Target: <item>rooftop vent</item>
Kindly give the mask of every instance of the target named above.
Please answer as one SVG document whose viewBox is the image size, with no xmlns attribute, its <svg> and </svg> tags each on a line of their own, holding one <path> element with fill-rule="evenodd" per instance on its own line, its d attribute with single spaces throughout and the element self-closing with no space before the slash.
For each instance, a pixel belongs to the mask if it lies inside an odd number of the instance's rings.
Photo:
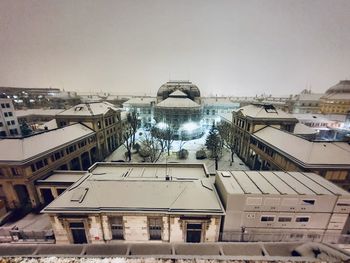
<svg viewBox="0 0 350 263">
<path fill-rule="evenodd" d="M 77 188 L 73 193 L 71 197 L 70 201 L 74 202 L 78 202 L 81 203 L 84 199 L 88 191 L 88 188 L 84 188 L 80 187 L 81 188 Z"/>
</svg>

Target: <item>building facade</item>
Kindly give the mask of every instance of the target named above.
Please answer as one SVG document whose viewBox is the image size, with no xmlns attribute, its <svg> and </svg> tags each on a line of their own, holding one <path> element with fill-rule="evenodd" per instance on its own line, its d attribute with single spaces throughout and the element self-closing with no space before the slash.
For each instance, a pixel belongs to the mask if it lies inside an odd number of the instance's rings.
<svg viewBox="0 0 350 263">
<path fill-rule="evenodd" d="M 226 215 L 222 227 L 223 231 L 222 238 L 228 241 L 278 241 L 307 240 L 329 242 L 335 242 L 343 234 L 348 234 L 349 228 L 348 224 L 350 209 L 350 194 L 323 178 L 313 173 L 264 171 L 266 172 L 250 171 L 217 171 L 215 185 L 225 208 Z"/>
<path fill-rule="evenodd" d="M 85 170 L 98 160 L 96 133 L 91 129 L 81 124 L 73 124 L 62 128 L 29 136 L 24 138 L 17 138 L 0 140 L 0 178 L 0 195 L 1 199 L 5 200 L 7 208 L 11 209 L 18 208 L 35 208 L 45 203 L 39 196 L 35 188 L 35 182 L 40 179 L 44 178 L 54 170 Z"/>
<path fill-rule="evenodd" d="M 202 118 L 203 110 L 202 106 L 189 98 L 188 95 L 180 90 L 175 90 L 174 92 L 170 93 L 168 97 L 157 104 L 155 108 L 154 118 L 156 122 L 156 128 L 161 130 L 169 128 L 172 130 L 173 138 L 179 140 L 190 140 L 198 138 L 203 135 Z"/>
<path fill-rule="evenodd" d="M 111 104 L 107 102 L 97 102 L 93 103 L 79 104 L 69 109 L 59 113 L 56 116 L 56 121 L 59 128 L 70 124 L 79 122 L 87 126 L 96 132 L 97 140 L 97 144 L 99 160 L 101 160 L 111 153 L 120 145 L 124 142 L 123 135 L 125 131 L 127 124 L 126 120 L 122 118 L 120 109 L 116 108 Z"/>
<path fill-rule="evenodd" d="M 316 173 L 342 187 L 347 190 L 350 190 L 350 145 L 346 142 L 310 141 L 290 133 L 269 126 L 257 131 L 251 136 L 249 148 L 249 157 L 247 165 L 255 170 L 276 170 L 289 171 L 312 172 Z"/>
<path fill-rule="evenodd" d="M 292 113 L 301 114 L 315 114 L 320 113 L 320 98 L 325 94 L 317 93 L 312 93 L 311 90 L 307 90 L 305 89 L 299 94 L 295 96 L 291 99 L 292 105 L 292 110 L 291 108 Z"/>
<path fill-rule="evenodd" d="M 17 136 L 21 134 L 19 125 L 14 108 L 12 101 L 13 100 L 6 97 L 0 97 L 0 137 L 2 137 Z"/>
<path fill-rule="evenodd" d="M 144 241 L 157 242 L 216 242 L 219 237 L 221 218 L 224 213 L 218 196 L 204 165 L 200 164 L 187 165 L 177 164 L 130 164 L 96 163 L 83 178 L 69 188 L 42 211 L 50 216 L 57 244 L 80 243 L 99 243 Z"/>
<path fill-rule="evenodd" d="M 135 112 L 140 122 L 140 126 L 147 129 L 151 127 L 154 123 L 154 106 L 156 102 L 156 98 L 150 97 L 136 97 L 130 99 L 123 103 L 123 109 L 127 112 Z"/>
<path fill-rule="evenodd" d="M 286 131 L 293 132 L 296 124 L 298 121 L 295 117 L 281 110 L 270 104 L 252 104 L 243 107 L 237 110 L 232 112 L 232 126 L 235 145 L 235 151 L 237 154 L 244 162 L 249 163 L 249 157 L 250 139 L 252 134 L 257 131 L 269 125 Z"/>
<path fill-rule="evenodd" d="M 350 110 L 350 80 L 342 80 L 337 84 L 326 91 L 325 95 L 321 97 L 321 113 L 326 114 L 341 114 L 345 115 L 349 114 Z"/>
</svg>

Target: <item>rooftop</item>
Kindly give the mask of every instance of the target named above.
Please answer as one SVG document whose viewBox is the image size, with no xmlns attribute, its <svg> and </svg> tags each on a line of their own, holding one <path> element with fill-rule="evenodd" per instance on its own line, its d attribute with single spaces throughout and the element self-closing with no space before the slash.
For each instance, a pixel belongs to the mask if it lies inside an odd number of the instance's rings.
<svg viewBox="0 0 350 263">
<path fill-rule="evenodd" d="M 83 138 L 94 134 L 94 131 L 83 125 L 78 123 L 61 128 L 33 135 L 28 137 L 20 138 L 6 139 L 0 140 L 0 149 L 6 149 L 6 151 L 2 150 L 0 152 L 0 162 L 5 161 L 25 161 L 40 155 L 51 152 L 58 148 Z"/>
<path fill-rule="evenodd" d="M 61 116 L 92 116 L 101 115 L 105 114 L 110 110 L 118 111 L 119 109 L 112 104 L 104 101 L 105 102 L 96 102 L 92 103 L 79 104 L 68 109 L 56 115 Z"/>
<path fill-rule="evenodd" d="M 180 90 L 176 90 L 170 94 L 169 97 L 182 97 L 186 98 L 187 96 L 187 94 L 186 94 Z"/>
<path fill-rule="evenodd" d="M 310 165 L 325 166 L 334 165 L 348 167 L 350 168 L 350 145 L 345 142 L 312 142 L 284 131 L 268 126 L 252 134 L 254 135 L 252 136 L 263 141 L 267 144 L 275 149 L 282 154 L 290 156 L 290 158 L 301 164 L 306 166 Z"/>
<path fill-rule="evenodd" d="M 341 80 L 341 81 L 327 90 L 326 93 L 326 94 L 335 93 L 350 93 L 350 80 Z"/>
<path fill-rule="evenodd" d="M 197 103 L 188 98 L 170 97 L 168 97 L 168 98 L 160 102 L 156 105 L 157 107 L 170 108 L 196 108 L 201 106 Z"/>
<path fill-rule="evenodd" d="M 50 116 L 54 116 L 63 111 L 62 109 L 29 109 L 25 110 L 16 110 L 15 112 L 17 117 L 22 117 L 34 115 Z"/>
<path fill-rule="evenodd" d="M 221 215 L 224 213 L 216 191 L 203 165 L 188 165 L 184 166 L 180 164 L 129 164 L 97 163 L 91 169 L 88 174 L 74 184 L 65 192 L 56 199 L 42 211 L 46 213 L 67 213 L 114 212 L 131 211 L 137 213 L 168 213 L 175 214 L 179 213 L 184 214 L 214 214 Z M 165 180 L 166 170 L 169 171 L 170 180 Z"/>
<path fill-rule="evenodd" d="M 85 175 L 86 175 L 86 171 L 54 171 L 52 174 L 44 179 L 40 180 L 37 180 L 36 183 L 74 183 L 79 180 L 79 179 Z"/>
<path fill-rule="evenodd" d="M 156 101 L 156 98 L 150 97 L 135 97 L 133 98 L 132 98 L 123 103 L 123 106 L 128 105 L 145 105 L 150 106 L 151 103 Z"/>
<path fill-rule="evenodd" d="M 220 178 L 229 194 L 266 194 L 283 195 L 287 194 L 292 195 L 341 195 L 350 197 L 350 193 L 342 189 L 319 175 L 312 173 L 291 172 L 271 171 L 218 171 L 217 174 Z"/>
<path fill-rule="evenodd" d="M 240 108 L 235 111 L 236 112 L 241 114 L 244 116 L 253 118 L 258 119 L 294 119 L 297 123 L 297 121 L 294 116 L 283 111 L 277 108 L 270 104 L 252 104 Z"/>
<path fill-rule="evenodd" d="M 299 135 L 305 135 L 316 134 L 317 132 L 316 130 L 311 128 L 308 126 L 301 123 L 297 123 L 295 126 L 294 131 L 293 133 Z"/>
</svg>

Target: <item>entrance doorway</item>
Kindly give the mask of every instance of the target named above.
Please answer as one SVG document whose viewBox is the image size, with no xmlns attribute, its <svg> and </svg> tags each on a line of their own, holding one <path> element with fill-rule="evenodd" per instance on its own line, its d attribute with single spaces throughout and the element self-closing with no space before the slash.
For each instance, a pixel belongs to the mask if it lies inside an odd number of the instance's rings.
<svg viewBox="0 0 350 263">
<path fill-rule="evenodd" d="M 83 222 L 73 222 L 69 224 L 74 244 L 80 244 L 87 243 L 87 241 L 84 224 Z"/>
<path fill-rule="evenodd" d="M 201 242 L 202 230 L 202 224 L 200 223 L 187 223 L 186 238 L 186 242 L 193 243 L 199 243 Z"/>
</svg>

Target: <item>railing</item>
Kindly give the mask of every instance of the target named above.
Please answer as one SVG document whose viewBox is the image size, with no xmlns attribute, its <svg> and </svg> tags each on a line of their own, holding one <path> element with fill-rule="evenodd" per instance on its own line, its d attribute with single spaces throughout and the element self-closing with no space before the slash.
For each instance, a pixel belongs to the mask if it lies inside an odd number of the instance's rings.
<svg viewBox="0 0 350 263">
<path fill-rule="evenodd" d="M 54 234 L 52 230 L 38 231 L 29 231 L 13 229 L 9 231 L 9 234 L 11 238 L 10 242 L 43 242 L 54 243 L 55 239 Z"/>
<path fill-rule="evenodd" d="M 297 241 L 306 242 L 310 241 L 317 242 L 321 242 L 337 244 L 350 244 L 350 235 L 336 234 L 327 234 L 307 232 L 274 232 L 270 233 L 266 232 L 248 232 L 244 230 L 243 231 L 239 231 L 221 232 L 219 238 L 220 241 L 225 242 L 256 242 L 260 241 L 265 242 L 299 242 Z"/>
</svg>

